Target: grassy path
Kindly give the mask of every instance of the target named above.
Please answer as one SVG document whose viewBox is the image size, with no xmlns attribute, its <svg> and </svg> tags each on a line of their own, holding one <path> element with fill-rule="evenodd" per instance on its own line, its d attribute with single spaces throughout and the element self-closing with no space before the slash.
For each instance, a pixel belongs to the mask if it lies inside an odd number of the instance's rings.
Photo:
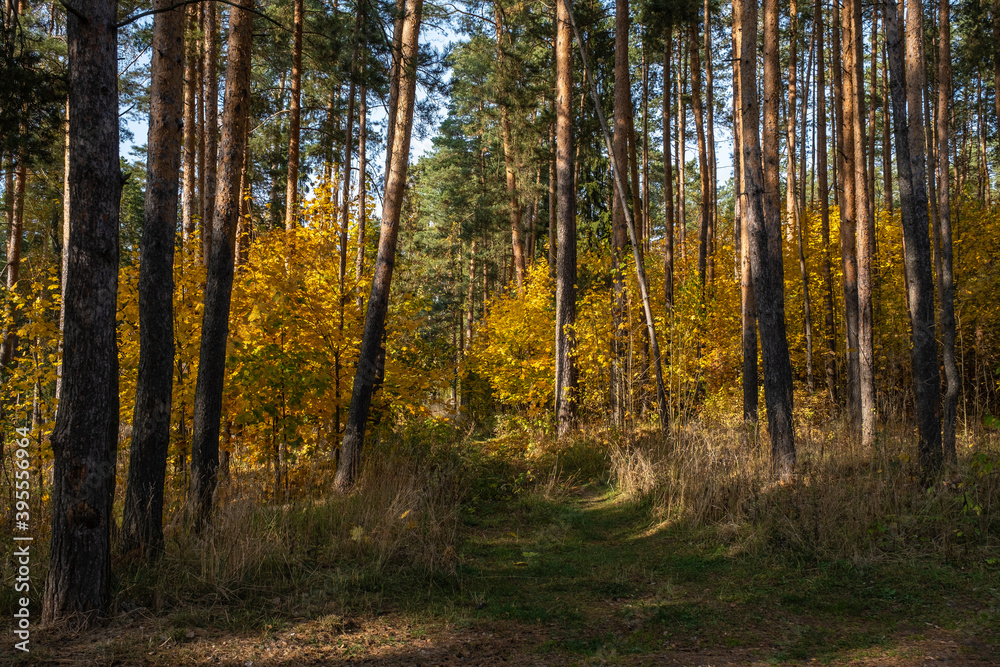
<svg viewBox="0 0 1000 667">
<path fill-rule="evenodd" d="M 549 500 L 536 494 L 466 509 L 455 574 L 428 577 L 402 571 L 378 574 L 321 569 L 291 580 L 283 594 L 153 616 L 142 612 L 122 615 L 96 636 L 51 635 L 33 655 L 31 664 L 146 665 L 218 664 L 235 665 L 409 665 L 524 664 L 733 665 L 803 663 L 869 665 L 1000 664 L 1000 577 L 995 565 L 974 564 L 969 568 L 926 561 L 859 566 L 848 563 L 812 562 L 785 552 L 771 556 L 732 554 L 714 530 L 657 527 L 636 503 L 623 502 L 601 488 L 584 487 Z"/>
</svg>

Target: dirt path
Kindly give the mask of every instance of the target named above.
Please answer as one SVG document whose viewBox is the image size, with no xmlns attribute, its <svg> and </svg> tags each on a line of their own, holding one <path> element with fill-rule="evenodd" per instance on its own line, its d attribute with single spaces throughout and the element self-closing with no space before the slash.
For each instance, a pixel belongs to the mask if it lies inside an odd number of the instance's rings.
<svg viewBox="0 0 1000 667">
<path fill-rule="evenodd" d="M 850 665 L 1000 665 L 1000 586 L 996 571 L 963 569 L 937 563 L 913 563 L 863 567 L 844 563 L 816 563 L 738 555 L 703 532 L 651 526 L 640 509 L 585 488 L 559 500 L 521 499 L 468 515 L 456 573 L 415 581 L 387 578 L 381 589 L 359 598 L 307 608 L 289 600 L 271 601 L 284 610 L 269 625 L 241 629 L 231 621 L 237 610 L 223 607 L 153 616 L 140 609 L 120 616 L 99 633 L 83 636 L 42 634 L 29 664 L 74 665 L 238 665 L 250 667 L 303 665 L 749 665 L 818 663 Z"/>
</svg>

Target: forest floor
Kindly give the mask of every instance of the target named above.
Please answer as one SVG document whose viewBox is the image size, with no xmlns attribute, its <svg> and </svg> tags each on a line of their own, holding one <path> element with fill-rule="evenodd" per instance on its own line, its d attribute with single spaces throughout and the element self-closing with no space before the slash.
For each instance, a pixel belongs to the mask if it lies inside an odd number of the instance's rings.
<svg viewBox="0 0 1000 667">
<path fill-rule="evenodd" d="M 817 664 L 854 665 L 1000 665 L 1000 572 L 996 563 L 920 558 L 868 563 L 818 561 L 786 550 L 763 554 L 740 553 L 718 538 L 723 526 L 696 528 L 657 523 L 639 502 L 624 500 L 600 481 L 516 493 L 499 502 L 483 502 L 463 508 L 453 573 L 420 574 L 409 568 L 362 573 L 321 565 L 239 599 L 151 612 L 143 607 L 118 615 L 105 628 L 86 634 L 44 632 L 21 664 L 82 665 L 238 665 L 247 667 L 343 664 L 348 665 L 718 665 Z"/>
</svg>

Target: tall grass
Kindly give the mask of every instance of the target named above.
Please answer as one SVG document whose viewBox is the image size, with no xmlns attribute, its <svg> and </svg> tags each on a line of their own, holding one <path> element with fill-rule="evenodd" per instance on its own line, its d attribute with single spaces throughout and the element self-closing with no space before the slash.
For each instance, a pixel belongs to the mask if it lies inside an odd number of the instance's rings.
<svg viewBox="0 0 1000 667">
<path fill-rule="evenodd" d="M 874 449 L 863 450 L 850 430 L 836 420 L 819 427 L 801 425 L 796 436 L 798 463 L 794 480 L 786 484 L 775 483 L 766 438 L 747 432 L 732 419 L 682 427 L 669 438 L 648 434 L 613 447 L 611 455 L 612 482 L 625 497 L 648 503 L 654 516 L 662 522 L 714 527 L 733 551 L 778 551 L 809 558 L 845 558 L 864 562 L 934 553 L 948 558 L 963 557 L 995 558 L 1000 553 L 1000 442 L 997 437 L 981 431 L 960 441 L 958 466 L 948 467 L 931 487 L 923 485 L 915 459 L 915 435 L 899 423 L 883 430 Z"/>
</svg>

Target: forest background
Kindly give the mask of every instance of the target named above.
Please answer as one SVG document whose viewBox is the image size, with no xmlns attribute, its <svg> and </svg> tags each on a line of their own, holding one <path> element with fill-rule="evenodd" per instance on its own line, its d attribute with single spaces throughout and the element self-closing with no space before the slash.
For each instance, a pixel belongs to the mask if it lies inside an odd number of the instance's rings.
<svg viewBox="0 0 1000 667">
<path fill-rule="evenodd" d="M 380 2 L 100 3 L 103 23 L 65 5 L 24 1 L 4 3 L 0 158 L 7 255 L 2 327 L 4 520 L 12 534 L 25 512 L 48 567 L 43 620 L 93 622 L 124 604 L 184 605 L 190 595 L 143 578 L 161 558 L 211 591 L 240 590 L 279 552 L 247 545 L 265 515 L 285 546 L 301 538 L 301 563 L 456 572 L 474 508 L 587 484 L 610 489 L 659 525 L 732 527 L 712 537 L 748 553 L 791 550 L 822 559 L 956 558 L 996 575 L 1000 456 L 1000 207 L 996 204 L 1000 151 L 1000 10 L 989 0 L 884 3 L 712 2 Z M 105 88 L 83 83 L 68 57 L 97 23 L 117 35 L 114 53 L 84 65 L 105 73 Z M 76 563 L 73 540 L 100 545 Z M 77 499 L 95 510 L 93 522 L 73 512 Z M 411 132 L 421 147 L 410 166 Z"/>
</svg>

